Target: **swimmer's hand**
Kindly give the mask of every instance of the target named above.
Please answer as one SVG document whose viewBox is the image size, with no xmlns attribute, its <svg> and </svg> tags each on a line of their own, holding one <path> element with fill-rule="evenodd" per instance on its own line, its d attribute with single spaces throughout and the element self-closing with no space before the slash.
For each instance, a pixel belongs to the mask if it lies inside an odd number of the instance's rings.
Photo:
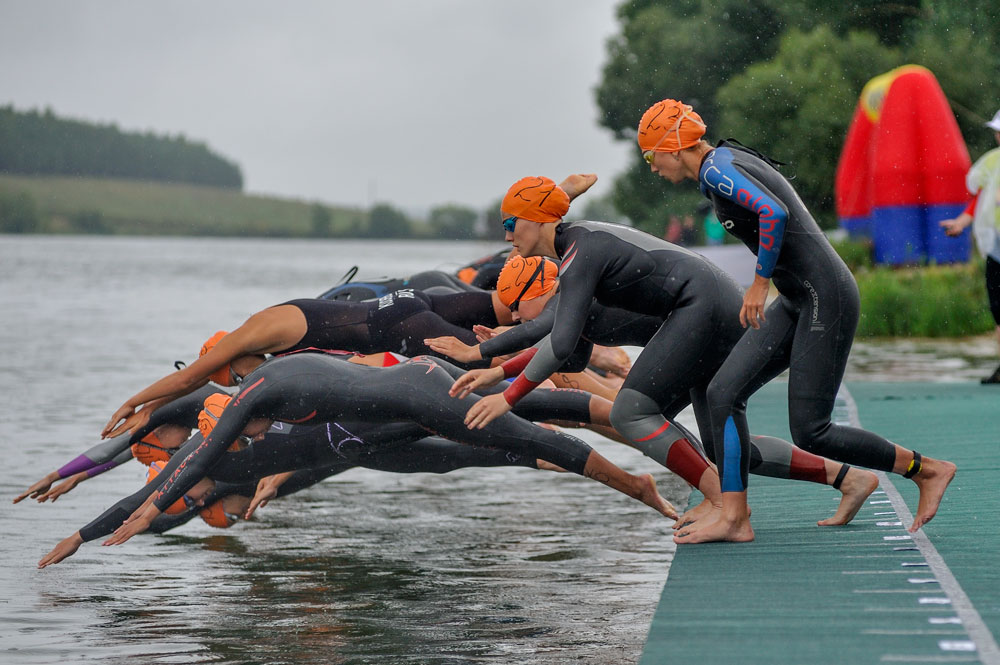
<svg viewBox="0 0 1000 665">
<path fill-rule="evenodd" d="M 35 498 L 46 493 L 54 482 L 60 478 L 58 472 L 53 471 L 31 485 L 28 489 L 13 500 L 14 504 L 18 503 L 28 497 Z"/>
<path fill-rule="evenodd" d="M 287 472 L 265 477 L 260 479 L 254 495 L 244 515 L 244 519 L 249 520 L 258 508 L 266 506 L 270 500 L 276 498 L 280 487 L 295 472 Z"/>
<path fill-rule="evenodd" d="M 69 492 L 82 482 L 87 479 L 87 472 L 80 472 L 66 479 L 62 482 L 38 497 L 37 502 L 42 503 L 48 501 L 55 501 L 61 496 Z"/>
<path fill-rule="evenodd" d="M 619 377 L 626 378 L 631 367 L 631 361 L 626 352 L 621 347 L 607 347 L 598 345 L 594 345 L 590 360 L 590 364 L 597 368 Z"/>
<path fill-rule="evenodd" d="M 473 326 L 472 330 L 480 343 L 497 336 L 513 327 L 511 326 L 498 326 L 494 328 L 477 324 Z"/>
<path fill-rule="evenodd" d="M 478 389 L 495 385 L 504 379 L 504 372 L 503 368 L 498 366 L 493 368 L 485 369 L 470 370 L 456 380 L 449 391 L 450 396 L 460 398 L 464 398 Z"/>
<path fill-rule="evenodd" d="M 37 565 L 39 569 L 58 563 L 74 554 L 84 542 L 79 531 L 62 541 L 39 561 Z"/>
<path fill-rule="evenodd" d="M 112 438 L 121 434 L 127 430 L 134 433 L 147 424 L 151 415 L 153 409 L 149 408 L 144 408 L 136 412 L 133 407 L 126 404 L 117 410 L 104 428 L 101 433 L 102 438 Z"/>
<path fill-rule="evenodd" d="M 568 176 L 560 183 L 559 187 L 565 191 L 571 201 L 588 190 L 591 186 L 597 182 L 598 178 L 596 174 L 590 173 L 586 174 L 573 174 Z"/>
<path fill-rule="evenodd" d="M 753 283 L 746 291 L 739 316 L 741 324 L 745 329 L 748 325 L 756 329 L 760 329 L 760 323 L 765 321 L 764 313 L 766 301 L 770 288 L 770 279 L 755 275 Z"/>
<path fill-rule="evenodd" d="M 466 363 L 478 361 L 482 360 L 478 345 L 472 346 L 466 344 L 454 336 L 444 336 L 435 338 L 428 338 L 423 341 L 428 347 L 437 353 L 443 354 L 460 362 Z"/>
<path fill-rule="evenodd" d="M 116 530 L 112 536 L 102 543 L 103 546 L 118 545 L 125 542 L 135 535 L 145 532 L 149 527 L 155 517 L 159 515 L 160 511 L 150 503 L 142 506 L 138 509 Z"/>
<path fill-rule="evenodd" d="M 481 429 L 494 420 L 499 417 L 510 411 L 512 407 L 507 402 L 502 394 L 493 394 L 482 398 L 470 407 L 465 418 L 465 423 L 469 429 Z"/>
</svg>

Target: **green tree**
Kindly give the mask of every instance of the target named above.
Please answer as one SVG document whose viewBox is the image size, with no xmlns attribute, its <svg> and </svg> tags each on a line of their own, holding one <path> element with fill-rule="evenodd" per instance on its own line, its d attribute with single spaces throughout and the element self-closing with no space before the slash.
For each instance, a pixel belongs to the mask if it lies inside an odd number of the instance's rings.
<svg viewBox="0 0 1000 665">
<path fill-rule="evenodd" d="M 718 90 L 717 97 L 723 110 L 720 122 L 726 136 L 736 136 L 741 141 L 788 165 L 782 171 L 795 177 L 794 185 L 808 207 L 829 225 L 833 223 L 833 183 L 840 152 L 862 87 L 872 77 L 901 64 L 898 52 L 881 44 L 873 33 L 852 32 L 840 38 L 826 25 L 807 33 L 794 29 L 784 35 L 778 52 L 772 60 L 753 65 Z"/>
<path fill-rule="evenodd" d="M 412 223 L 406 215 L 389 204 L 376 204 L 371 210 L 369 216 L 368 237 L 377 238 L 403 238 L 412 236 Z"/>
<path fill-rule="evenodd" d="M 451 239 L 471 239 L 475 237 L 476 224 L 478 215 L 475 210 L 464 206 L 453 204 L 447 204 L 432 208 L 428 220 L 430 231 L 434 236 Z"/>
<path fill-rule="evenodd" d="M 994 82 L 1000 78 L 1000 4 L 985 0 L 850 0 L 845 2 L 757 0 L 741 3 L 729 0 L 628 0 L 617 10 L 622 31 L 608 42 L 603 80 L 595 92 L 603 124 L 622 140 L 633 142 L 640 115 L 655 101 L 669 96 L 693 104 L 708 124 L 710 140 L 733 136 L 789 164 L 784 172 L 798 176 L 795 185 L 816 214 L 831 223 L 833 175 L 853 109 L 866 81 L 902 63 L 921 64 L 934 72 L 951 103 L 974 158 L 992 146 L 992 135 L 981 126 L 996 110 L 997 100 Z M 691 187 L 675 188 L 652 176 L 637 152 L 631 168 L 617 178 L 612 202 L 640 228 L 656 233 L 669 214 L 686 214 Z"/>
<path fill-rule="evenodd" d="M 924 65 L 934 73 L 950 103 L 973 158 L 996 146 L 992 132 L 982 125 L 990 119 L 1000 105 L 1000 97 L 995 82 L 1000 80 L 1000 10 L 993 2 L 990 9 L 979 7 L 983 14 L 992 16 L 991 30 L 974 27 L 981 19 L 958 10 L 958 2 L 955 7 L 947 6 L 948 11 L 935 11 L 927 22 L 920 25 L 904 48 L 905 61 Z M 951 21 L 968 21 L 968 23 L 948 25 Z M 932 3 L 938 6 L 951 3 Z"/>
</svg>

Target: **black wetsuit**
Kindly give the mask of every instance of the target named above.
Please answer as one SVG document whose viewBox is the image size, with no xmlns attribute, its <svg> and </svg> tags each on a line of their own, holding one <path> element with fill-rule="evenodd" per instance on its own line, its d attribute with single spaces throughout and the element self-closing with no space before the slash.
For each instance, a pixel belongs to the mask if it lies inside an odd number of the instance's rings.
<svg viewBox="0 0 1000 665">
<path fill-rule="evenodd" d="M 407 288 L 433 293 L 455 293 L 467 291 L 481 291 L 478 286 L 467 284 L 457 277 L 443 271 L 433 270 L 417 273 L 407 278 L 380 278 L 375 281 L 350 281 L 357 272 L 356 266 L 345 277 L 345 281 L 327 290 L 318 297 L 322 299 L 344 301 L 360 301 L 378 298 L 396 290 Z"/>
<path fill-rule="evenodd" d="M 262 439 L 240 451 L 227 453 L 211 464 L 204 475 L 222 483 L 233 493 L 253 493 L 258 477 L 300 469 L 283 487 L 280 496 L 356 466 L 399 473 L 429 472 L 442 473 L 468 467 L 513 466 L 536 467 L 536 456 L 511 450 L 467 445 L 428 435 L 428 429 L 413 420 L 391 421 L 382 413 L 373 410 L 369 415 L 373 420 L 338 420 L 315 425 L 291 425 L 276 421 Z M 204 442 L 197 432 L 173 457 L 154 482 L 122 500 L 80 531 L 87 542 L 108 534 L 160 487 L 185 459 Z M 591 395 L 582 391 L 565 389 L 541 390 L 534 399 L 525 399 L 516 411 L 516 415 L 533 420 L 563 420 L 589 423 Z M 155 411 L 146 427 L 134 436 L 139 437 L 163 424 L 191 424 L 201 409 L 201 402 L 188 395 Z M 423 373 L 431 366 L 438 370 L 434 378 L 441 384 L 440 372 L 448 377 L 447 386 L 464 371 L 438 358 L 423 358 L 420 367 Z M 188 520 L 172 517 L 160 519 L 159 532 Z M 338 366 L 361 367 L 339 360 L 326 358 Z M 318 354 L 299 354 L 284 359 L 312 357 L 323 357 Z M 393 388 L 383 386 L 382 390 L 392 398 Z M 441 403 L 449 407 L 447 400 L 456 401 L 444 394 Z"/>
<path fill-rule="evenodd" d="M 664 318 L 638 314 L 592 302 L 581 335 L 580 345 L 562 371 L 580 371 L 572 359 L 587 358 L 593 345 L 646 347 L 663 326 Z M 773 437 L 755 435 L 751 437 L 750 471 L 755 474 L 825 483 L 827 478 L 823 461 L 804 454 L 787 441 Z M 481 355 L 486 358 L 509 354 L 531 347 L 550 333 L 555 322 L 560 295 L 555 294 L 536 318 L 513 327 L 479 345 Z M 689 377 L 683 375 L 675 378 L 682 382 L 689 378 L 694 379 L 685 395 L 680 395 L 663 409 L 662 415 L 672 421 L 689 403 L 693 406 L 700 433 L 706 440 L 703 450 L 714 463 L 715 455 L 706 392 L 708 385 L 706 378 L 714 374 L 728 355 L 728 349 L 720 348 L 716 357 L 706 360 L 708 367 L 699 376 Z M 736 341 L 743 334 L 737 319 L 738 310 L 732 310 L 730 322 L 722 324 L 730 331 L 722 338 Z M 661 463 L 666 463 L 667 453 L 657 446 L 653 443 L 640 446 L 641 450 Z M 730 304 L 735 306 L 735 301 L 729 297 Z M 689 436 L 690 443 L 699 443 Z"/>
<path fill-rule="evenodd" d="M 686 430 L 665 418 L 663 414 L 674 415 L 692 400 L 692 390 L 706 388 L 719 363 L 743 332 L 730 320 L 741 304 L 741 290 L 731 278 L 700 255 L 629 227 L 604 222 L 560 222 L 555 235 L 555 251 L 561 260 L 559 299 L 551 332 L 538 346 L 538 351 L 504 395 L 511 404 L 560 367 L 570 357 L 588 326 L 594 298 L 600 304 L 663 321 L 648 339 L 618 393 L 611 415 L 613 427 L 643 452 L 696 485 L 708 464 Z M 696 416 L 703 418 L 706 405 L 695 399 Z"/>
<path fill-rule="evenodd" d="M 322 354 L 304 353 L 277 358 L 264 364 L 245 377 L 240 389 L 223 413 L 211 435 L 181 463 L 164 484 L 154 504 L 162 510 L 184 495 L 216 462 L 252 419 L 263 418 L 289 423 L 319 423 L 348 420 L 368 420 L 375 418 L 416 422 L 429 431 L 463 443 L 492 447 L 546 460 L 581 475 L 592 449 L 585 443 L 568 435 L 538 427 L 510 412 L 481 430 L 466 428 L 464 417 L 470 405 L 480 398 L 471 395 L 463 399 L 450 398 L 448 392 L 453 383 L 453 377 L 431 358 L 419 357 L 388 368 L 375 368 L 347 363 Z"/>
<path fill-rule="evenodd" d="M 720 223 L 758 255 L 757 274 L 771 279 L 781 295 L 767 308 L 761 329 L 748 328 L 708 388 L 708 398 L 723 491 L 743 491 L 747 484 L 749 434 L 745 414 L 748 396 L 786 369 L 790 369 L 788 390 L 790 427 L 794 443 L 812 453 L 848 463 L 889 471 L 895 462 L 895 447 L 884 438 L 863 430 L 832 424 L 831 412 L 844 373 L 859 315 L 859 293 L 853 277 L 787 180 L 762 157 L 743 147 L 725 142 L 704 158 L 699 175 L 702 192 L 711 200 Z"/>
<path fill-rule="evenodd" d="M 375 300 L 356 302 L 315 299 L 297 299 L 282 304 L 296 306 L 305 316 L 308 329 L 302 339 L 292 346 L 275 352 L 279 355 L 306 349 L 343 350 L 366 354 L 389 351 L 408 356 L 435 355 L 424 343 L 424 339 L 443 336 L 454 336 L 471 345 L 477 342 L 472 326 L 477 324 L 498 326 L 490 292 L 476 291 L 438 295 L 430 295 L 410 289 L 402 289 Z M 487 366 L 481 362 L 462 365 L 467 368 Z"/>
</svg>

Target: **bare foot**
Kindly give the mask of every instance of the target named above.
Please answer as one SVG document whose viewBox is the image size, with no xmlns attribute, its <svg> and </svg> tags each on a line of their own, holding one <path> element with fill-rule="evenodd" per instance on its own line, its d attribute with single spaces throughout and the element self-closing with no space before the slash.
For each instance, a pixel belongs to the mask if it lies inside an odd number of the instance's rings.
<svg viewBox="0 0 1000 665">
<path fill-rule="evenodd" d="M 853 519 L 868 497 L 878 486 L 878 478 L 873 472 L 851 467 L 845 475 L 840 487 L 842 497 L 836 513 L 832 517 L 816 522 L 820 526 L 831 526 L 846 525 Z"/>
<path fill-rule="evenodd" d="M 680 516 L 673 528 L 678 529 L 685 525 L 694 523 L 709 516 L 714 513 L 721 514 L 722 507 L 721 503 L 715 504 L 706 498 L 696 506 L 687 510 L 684 514 Z"/>
<path fill-rule="evenodd" d="M 917 512 L 913 523 L 908 530 L 913 533 L 931 520 L 935 515 L 944 493 L 957 471 L 956 465 L 950 462 L 924 457 L 920 472 L 911 479 L 917 484 L 920 493 Z"/>
<path fill-rule="evenodd" d="M 637 476 L 639 493 L 637 497 L 644 503 L 648 505 L 667 517 L 674 519 L 678 518 L 678 513 L 672 504 L 661 496 L 658 491 L 652 474 L 645 474 L 641 476 Z"/>
<path fill-rule="evenodd" d="M 674 542 L 678 544 L 691 544 L 722 541 L 731 542 L 749 542 L 754 540 L 754 533 L 748 519 L 730 520 L 720 515 L 719 519 L 703 523 L 700 527 L 689 526 L 682 529 L 674 536 Z"/>
<path fill-rule="evenodd" d="M 565 469 L 542 459 L 536 459 L 536 465 L 539 470 L 545 470 L 562 473 L 566 473 Z"/>
<path fill-rule="evenodd" d="M 598 178 L 596 174 L 572 174 L 568 176 L 559 184 L 560 188 L 564 190 L 569 197 L 571 201 L 585 192 L 596 182 Z"/>
</svg>

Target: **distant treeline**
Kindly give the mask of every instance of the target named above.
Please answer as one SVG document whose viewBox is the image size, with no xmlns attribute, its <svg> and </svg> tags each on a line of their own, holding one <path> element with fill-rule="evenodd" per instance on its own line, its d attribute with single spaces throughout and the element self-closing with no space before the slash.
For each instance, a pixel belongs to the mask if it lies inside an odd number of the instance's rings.
<svg viewBox="0 0 1000 665">
<path fill-rule="evenodd" d="M 243 185 L 243 176 L 238 165 L 214 153 L 203 143 L 188 141 L 185 137 L 123 132 L 114 125 L 99 125 L 56 117 L 51 110 L 20 112 L 9 105 L 0 108 L 0 173 L 36 175 L 106 177 L 194 184 L 240 190 Z"/>
</svg>

